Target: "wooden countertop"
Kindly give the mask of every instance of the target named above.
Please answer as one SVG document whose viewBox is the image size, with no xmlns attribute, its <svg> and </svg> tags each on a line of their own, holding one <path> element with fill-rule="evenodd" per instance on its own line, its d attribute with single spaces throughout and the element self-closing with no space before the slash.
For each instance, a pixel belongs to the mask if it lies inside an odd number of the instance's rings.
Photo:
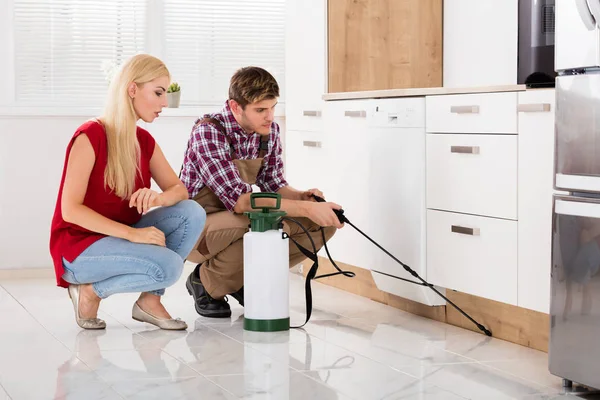
<svg viewBox="0 0 600 400">
<path fill-rule="evenodd" d="M 351 92 L 326 93 L 322 96 L 323 100 L 329 101 L 332 100 L 344 100 L 357 99 L 380 98 L 407 97 L 414 97 L 434 95 L 468 94 L 477 93 L 508 92 L 527 90 L 525 85 L 503 85 L 501 86 L 487 86 L 477 87 L 455 88 L 436 87 L 428 88 L 395 89 Z"/>
</svg>

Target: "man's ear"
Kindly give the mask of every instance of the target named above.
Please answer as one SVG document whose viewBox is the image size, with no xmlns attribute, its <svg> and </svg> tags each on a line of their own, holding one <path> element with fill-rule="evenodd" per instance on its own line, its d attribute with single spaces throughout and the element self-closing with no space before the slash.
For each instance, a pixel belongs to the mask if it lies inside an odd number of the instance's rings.
<svg viewBox="0 0 600 400">
<path fill-rule="evenodd" d="M 229 105 L 231 109 L 234 114 L 238 115 L 242 114 L 243 110 L 243 109 L 239 103 L 232 99 L 229 100 Z"/>
<path fill-rule="evenodd" d="M 137 86 L 135 82 L 133 82 L 129 84 L 128 89 L 128 93 L 129 97 L 133 99 L 135 96 L 137 92 Z"/>
</svg>

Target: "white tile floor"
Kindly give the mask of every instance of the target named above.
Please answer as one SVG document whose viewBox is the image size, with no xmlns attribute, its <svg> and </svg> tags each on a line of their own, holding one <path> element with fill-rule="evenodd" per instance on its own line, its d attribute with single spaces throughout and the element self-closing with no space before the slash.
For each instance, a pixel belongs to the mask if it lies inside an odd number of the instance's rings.
<svg viewBox="0 0 600 400">
<path fill-rule="evenodd" d="M 387 399 L 448 399 L 577 399 L 576 395 L 562 393 L 561 380 L 547 372 L 547 354 L 412 315 L 318 283 L 314 284 L 315 310 L 312 321 L 302 330 L 274 333 L 251 333 L 242 329 L 243 309 L 232 299 L 233 317 L 224 321 L 198 317 L 183 283 L 191 269 L 188 264 L 181 281 L 167 292 L 164 301 L 171 313 L 186 320 L 190 326 L 187 332 L 167 332 L 131 319 L 131 306 L 137 295 L 116 295 L 102 302 L 100 315 L 108 324 L 106 331 L 83 331 L 75 323 L 71 304 L 65 290 L 55 287 L 53 279 L 2 279 L 0 285 L 0 399 L 215 399 Z M 291 274 L 292 323 L 301 323 L 304 317 L 303 278 Z M 581 397 L 591 399 L 600 397 L 592 393 Z"/>
</svg>

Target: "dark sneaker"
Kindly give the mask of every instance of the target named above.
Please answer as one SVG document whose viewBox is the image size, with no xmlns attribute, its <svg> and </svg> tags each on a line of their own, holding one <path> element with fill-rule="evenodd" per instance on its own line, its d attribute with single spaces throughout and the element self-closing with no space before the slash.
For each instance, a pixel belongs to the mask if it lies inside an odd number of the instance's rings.
<svg viewBox="0 0 600 400">
<path fill-rule="evenodd" d="M 186 281 L 186 287 L 190 295 L 194 298 L 195 308 L 198 314 L 205 317 L 218 318 L 227 318 L 231 316 L 231 310 L 229 305 L 226 300 L 221 300 L 213 299 L 207 292 L 201 282 L 199 277 L 200 263 L 189 276 Z"/>
<path fill-rule="evenodd" d="M 241 306 L 244 306 L 244 290 L 243 285 L 237 292 L 229 294 L 231 296 L 238 301 Z"/>
</svg>

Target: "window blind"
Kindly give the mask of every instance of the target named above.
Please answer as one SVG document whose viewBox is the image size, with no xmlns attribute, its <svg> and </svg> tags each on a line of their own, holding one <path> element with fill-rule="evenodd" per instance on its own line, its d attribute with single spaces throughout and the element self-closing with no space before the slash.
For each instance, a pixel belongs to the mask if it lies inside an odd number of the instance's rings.
<svg viewBox="0 0 600 400">
<path fill-rule="evenodd" d="M 16 103 L 26 105 L 57 106 L 70 105 L 101 106 L 104 102 L 108 85 L 104 70 L 105 66 L 118 65 L 132 55 L 144 51 L 146 0 L 13 0 L 15 87 Z"/>
<path fill-rule="evenodd" d="M 280 96 L 284 98 L 284 55 L 285 33 L 284 26 L 285 0 L 164 0 L 164 59 L 172 75 L 173 80 L 179 82 L 182 88 L 181 103 L 187 105 L 219 105 L 227 99 L 230 78 L 238 68 L 252 65 L 264 68 L 274 75 L 280 85 Z"/>
</svg>

